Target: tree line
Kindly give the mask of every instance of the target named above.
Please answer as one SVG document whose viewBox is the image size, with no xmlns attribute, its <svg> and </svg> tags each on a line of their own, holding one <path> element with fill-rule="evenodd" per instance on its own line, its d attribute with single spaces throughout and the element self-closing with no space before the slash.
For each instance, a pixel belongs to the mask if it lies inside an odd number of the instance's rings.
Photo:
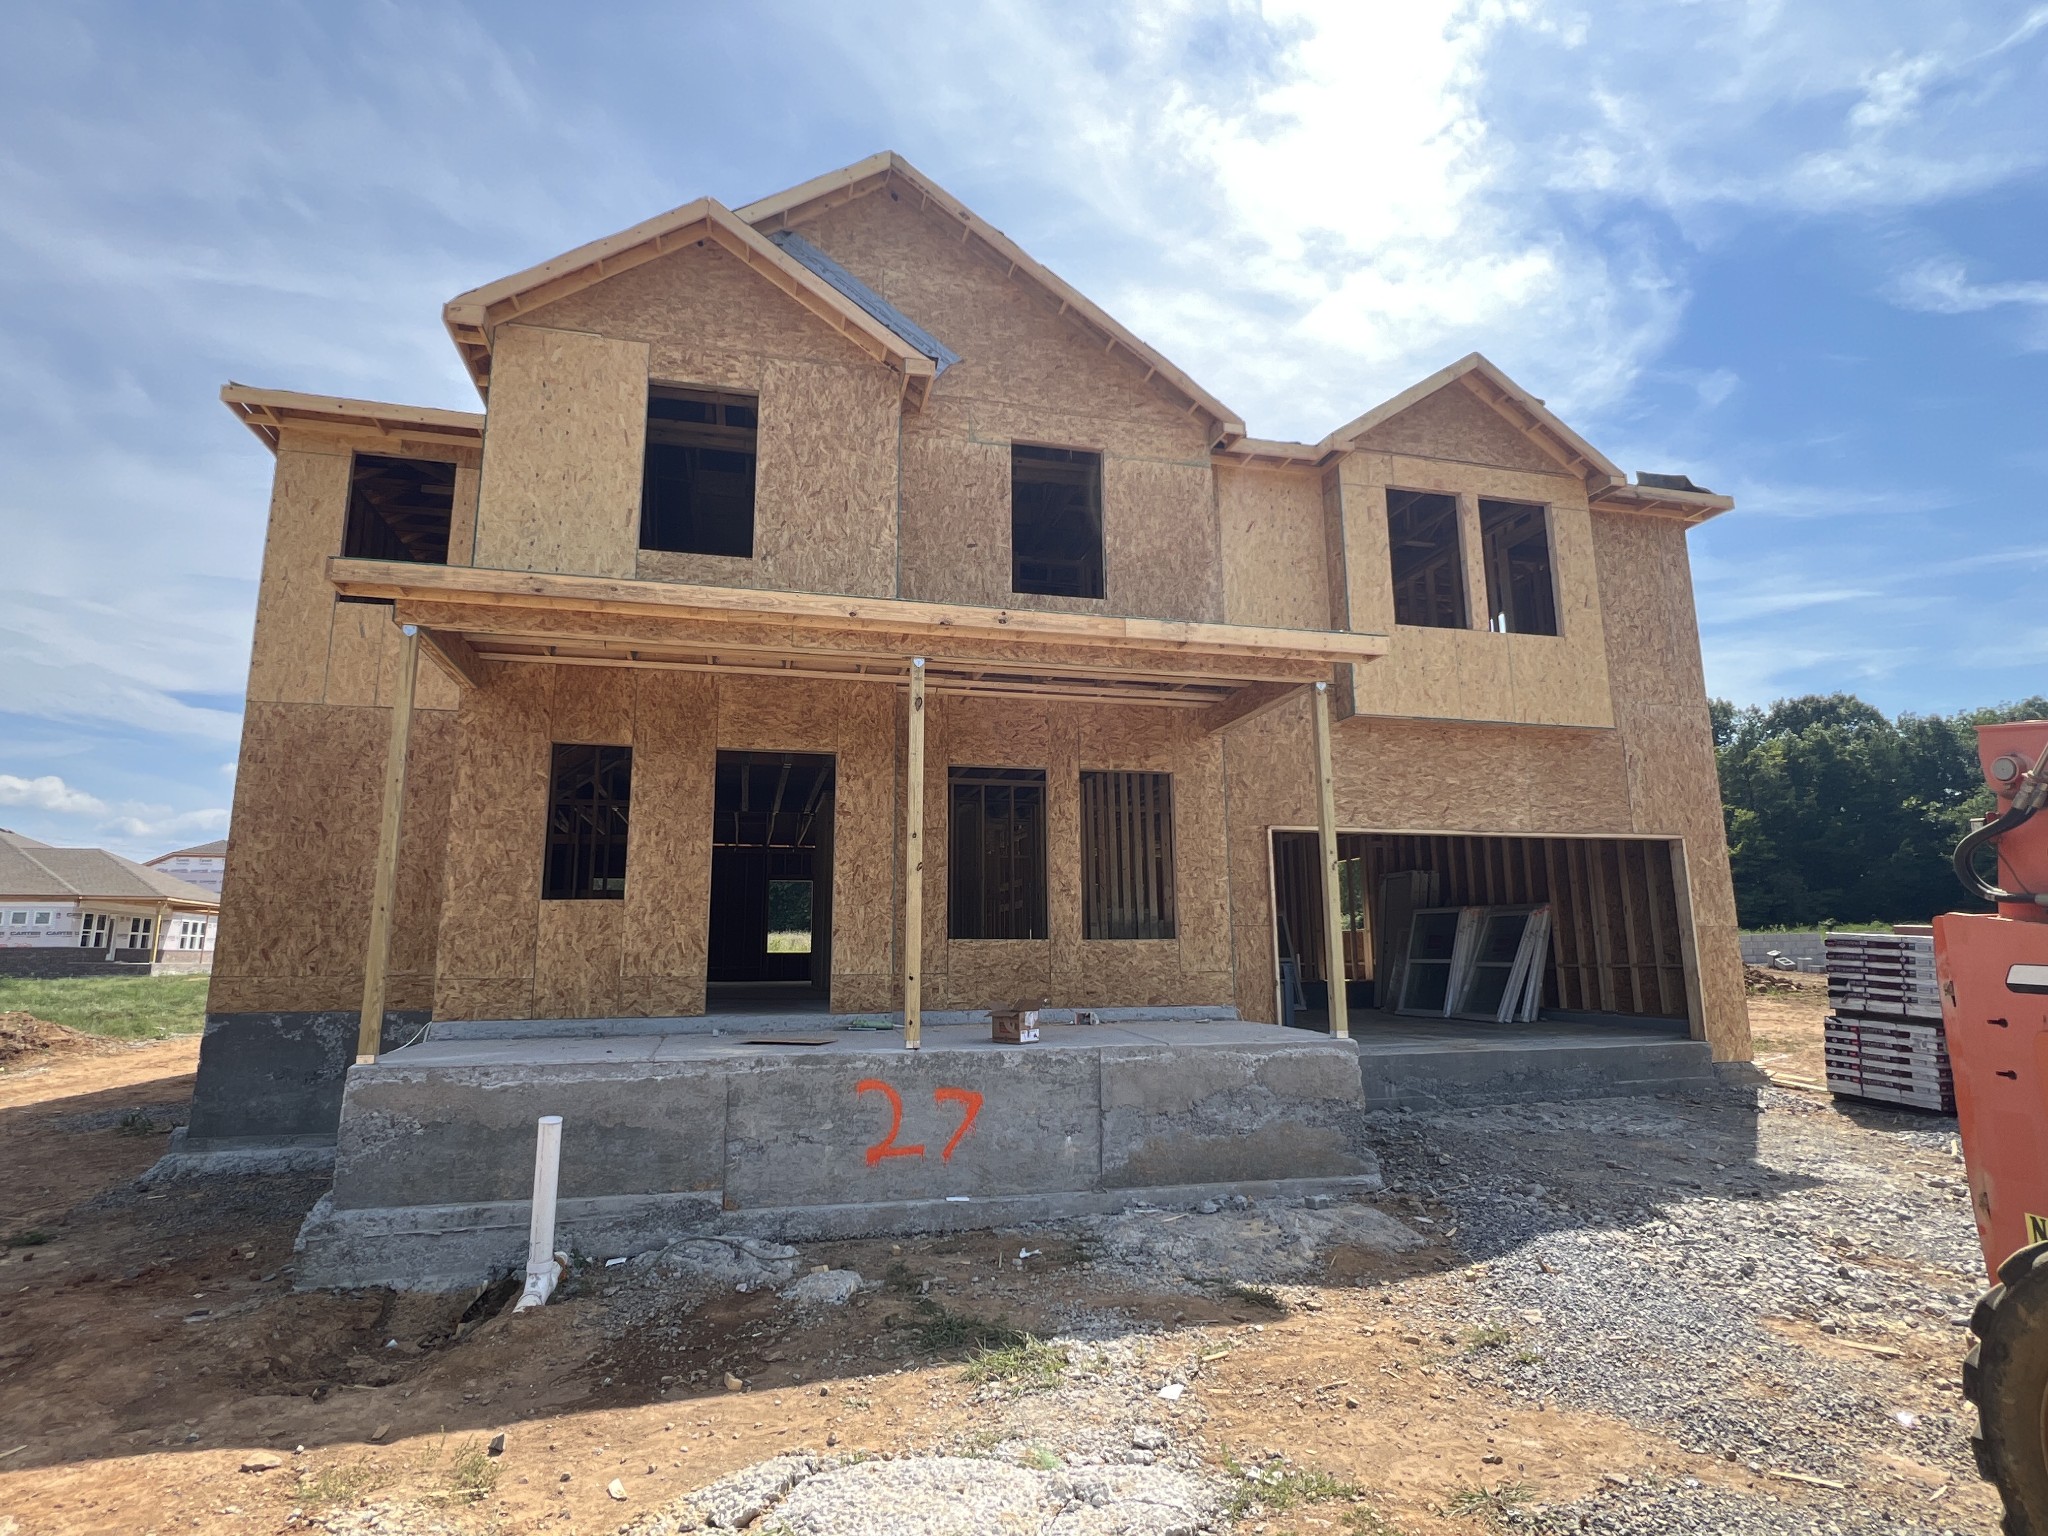
<svg viewBox="0 0 2048 1536">
<path fill-rule="evenodd" d="M 1981 908 L 1961 889 L 1950 867 L 1950 855 L 1974 818 L 1989 814 L 1993 802 L 1978 765 L 1974 727 L 1981 723 L 2048 717 L 2048 699 L 2033 697 L 2017 703 L 1947 715 L 1887 715 L 1858 697 L 1841 693 L 1781 700 L 1766 708 L 1709 701 L 1739 919 L 1744 928 L 1875 922 L 1924 922 L 1938 912 Z"/>
</svg>

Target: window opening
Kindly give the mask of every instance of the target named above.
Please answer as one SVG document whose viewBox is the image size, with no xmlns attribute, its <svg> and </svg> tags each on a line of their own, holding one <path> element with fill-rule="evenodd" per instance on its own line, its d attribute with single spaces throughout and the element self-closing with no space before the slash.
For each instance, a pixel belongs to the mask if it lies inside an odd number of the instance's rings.
<svg viewBox="0 0 2048 1536">
<path fill-rule="evenodd" d="M 1559 632 L 1546 508 L 1542 506 L 1482 499 L 1479 506 L 1490 629 L 1505 633 L 1555 635 Z"/>
<path fill-rule="evenodd" d="M 621 899 L 625 894 L 632 752 L 630 747 L 564 744 L 552 745 L 551 788 L 542 899 Z"/>
<path fill-rule="evenodd" d="M 810 954 L 812 949 L 812 905 L 813 883 L 808 879 L 770 879 L 767 889 L 768 921 L 767 949 L 769 953 Z"/>
<path fill-rule="evenodd" d="M 1463 628 L 1468 626 L 1456 498 L 1447 494 L 1397 490 L 1387 491 L 1389 542 L 1397 624 L 1426 627 Z"/>
<path fill-rule="evenodd" d="M 1171 775 L 1162 773 L 1087 771 L 1080 774 L 1084 939 L 1169 939 L 1175 937 L 1175 889 Z"/>
<path fill-rule="evenodd" d="M 352 462 L 350 492 L 342 554 L 351 558 L 446 565 L 454 498 L 455 464 L 441 461 L 356 454 Z"/>
<path fill-rule="evenodd" d="M 109 944 L 111 932 L 111 917 L 105 914 L 86 914 L 82 921 L 79 948 L 105 948 Z"/>
<path fill-rule="evenodd" d="M 123 947 L 133 950 L 153 948 L 154 919 L 146 917 L 132 917 L 127 920 L 127 931 Z"/>
<path fill-rule="evenodd" d="M 758 403 L 756 397 L 655 385 L 649 390 L 640 547 L 651 550 L 751 558 L 754 552 L 755 495 L 758 441 Z"/>
<path fill-rule="evenodd" d="M 1104 595 L 1102 531 L 1101 456 L 1093 451 L 1045 447 L 1019 443 L 1012 445 L 1012 590 L 1019 593 L 1101 599 Z"/>
<path fill-rule="evenodd" d="M 1044 939 L 1047 933 L 1045 861 L 1045 774 L 1043 770 L 957 767 L 950 770 L 950 825 L 949 936 L 955 939 Z"/>
<path fill-rule="evenodd" d="M 182 950 L 203 950 L 206 946 L 208 920 L 204 918 L 180 919 L 175 948 Z"/>
</svg>

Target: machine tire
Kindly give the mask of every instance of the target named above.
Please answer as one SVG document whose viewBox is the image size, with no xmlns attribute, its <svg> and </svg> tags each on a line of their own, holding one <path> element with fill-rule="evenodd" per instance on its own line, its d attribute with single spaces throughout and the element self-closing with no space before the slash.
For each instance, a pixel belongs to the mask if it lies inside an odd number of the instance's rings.
<svg viewBox="0 0 2048 1536">
<path fill-rule="evenodd" d="M 2000 1267 L 2000 1283 L 1980 1300 L 1970 1322 L 1978 1340 L 1963 1363 L 1963 1393 L 1978 1408 L 1978 1430 L 1972 1437 L 1972 1450 L 1981 1474 L 1998 1489 L 2005 1505 L 2004 1536 L 2048 1536 L 2048 1243 L 2021 1250 Z"/>
</svg>

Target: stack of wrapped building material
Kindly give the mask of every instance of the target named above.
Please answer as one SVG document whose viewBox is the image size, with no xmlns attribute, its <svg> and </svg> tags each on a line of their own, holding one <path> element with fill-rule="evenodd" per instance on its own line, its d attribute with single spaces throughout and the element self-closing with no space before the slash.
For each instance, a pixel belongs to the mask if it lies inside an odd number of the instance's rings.
<svg viewBox="0 0 2048 1536">
<path fill-rule="evenodd" d="M 1952 1074 L 1943 1033 L 1931 933 L 1904 929 L 1888 934 L 1830 933 L 1825 941 L 1831 1010 L 1825 1022 L 1826 1081 L 1832 1093 L 1953 1113 L 1955 1108 Z"/>
</svg>

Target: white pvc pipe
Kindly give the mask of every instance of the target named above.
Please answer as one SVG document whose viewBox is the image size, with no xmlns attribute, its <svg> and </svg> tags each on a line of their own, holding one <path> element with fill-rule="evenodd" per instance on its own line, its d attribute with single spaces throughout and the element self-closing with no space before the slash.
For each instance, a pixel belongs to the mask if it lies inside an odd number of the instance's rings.
<svg viewBox="0 0 2048 1536">
<path fill-rule="evenodd" d="M 558 1114 L 540 1117 L 538 1124 L 530 1231 L 524 1289 L 514 1311 L 522 1311 L 545 1304 L 557 1286 L 566 1261 L 553 1250 L 562 1120 Z"/>
</svg>

